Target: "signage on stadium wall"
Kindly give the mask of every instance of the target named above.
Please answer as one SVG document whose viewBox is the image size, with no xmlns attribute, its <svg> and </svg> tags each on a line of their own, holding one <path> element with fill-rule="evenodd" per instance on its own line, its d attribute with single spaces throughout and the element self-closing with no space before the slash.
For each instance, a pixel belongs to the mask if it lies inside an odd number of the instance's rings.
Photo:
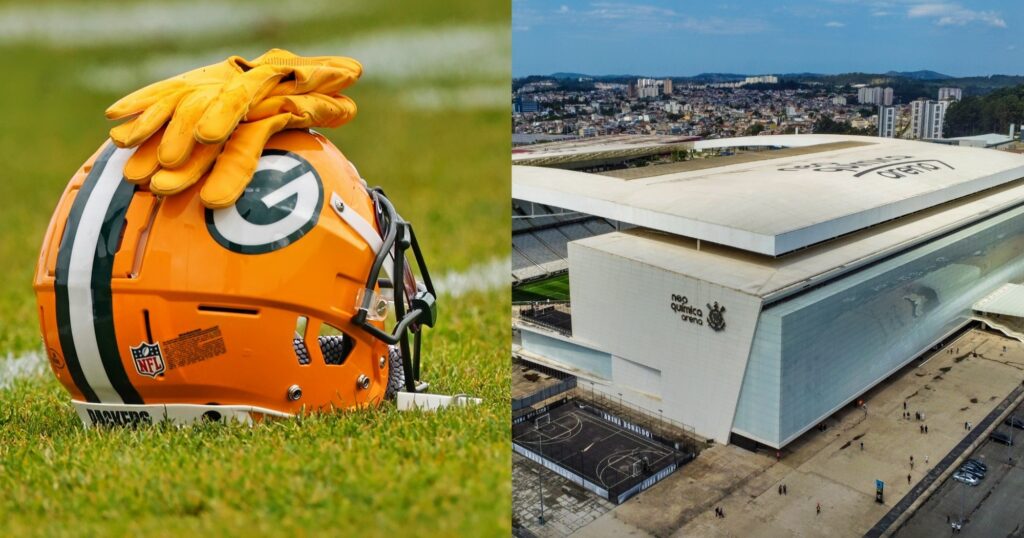
<svg viewBox="0 0 1024 538">
<path fill-rule="evenodd" d="M 698 307 L 689 304 L 689 300 L 687 296 L 676 294 L 671 294 L 671 299 L 670 306 L 672 311 L 679 315 L 683 322 L 702 326 L 706 325 L 710 328 L 717 332 L 723 330 L 726 325 L 724 315 L 726 308 L 717 302 L 706 304 L 708 311 L 706 317 L 704 311 Z"/>
<path fill-rule="evenodd" d="M 950 165 L 938 159 L 917 159 L 913 156 L 905 155 L 893 155 L 844 163 L 834 162 L 817 162 L 780 168 L 777 171 L 791 171 L 808 170 L 818 172 L 854 172 L 853 177 L 861 177 L 871 173 L 890 179 L 898 179 L 944 169 L 956 169 Z"/>
</svg>

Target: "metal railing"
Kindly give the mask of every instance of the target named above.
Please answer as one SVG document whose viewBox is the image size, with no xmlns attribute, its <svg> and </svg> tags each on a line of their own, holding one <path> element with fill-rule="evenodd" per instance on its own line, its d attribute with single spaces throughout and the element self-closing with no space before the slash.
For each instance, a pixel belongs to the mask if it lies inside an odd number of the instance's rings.
<svg viewBox="0 0 1024 538">
<path fill-rule="evenodd" d="M 697 434 L 692 426 L 663 416 L 663 413 L 654 414 L 648 409 L 623 400 L 620 395 L 613 395 L 596 388 L 594 383 L 584 380 L 579 380 L 575 389 L 571 390 L 568 394 L 585 401 L 589 401 L 598 407 L 605 409 L 615 415 L 642 427 L 663 438 L 679 443 L 679 448 L 699 453 L 700 449 L 708 444 L 709 439 Z"/>
<path fill-rule="evenodd" d="M 570 301 L 548 301 L 513 302 L 512 310 L 513 316 L 518 320 L 556 332 L 564 336 L 572 336 L 571 311 Z"/>
</svg>

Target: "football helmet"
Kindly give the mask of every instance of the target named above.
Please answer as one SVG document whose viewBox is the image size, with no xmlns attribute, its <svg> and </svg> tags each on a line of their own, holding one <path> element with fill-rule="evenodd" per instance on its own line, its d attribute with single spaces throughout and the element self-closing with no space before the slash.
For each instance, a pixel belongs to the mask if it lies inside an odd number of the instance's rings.
<svg viewBox="0 0 1024 538">
<path fill-rule="evenodd" d="M 34 279 L 43 339 L 54 373 L 69 393 L 85 425 L 149 423 L 167 419 L 183 423 L 202 418 L 251 420 L 321 410 L 370 406 L 400 391 L 423 390 L 418 382 L 422 331 L 436 321 L 435 292 L 412 226 L 401 218 L 380 188 L 368 188 L 353 165 L 323 136 L 307 130 L 288 130 L 271 137 L 245 193 L 230 207 L 209 210 L 200 203 L 198 184 L 174 196 L 161 197 L 123 180 L 123 166 L 135 149 L 120 149 L 108 141 L 77 171 L 62 195 L 45 236 Z"/>
</svg>

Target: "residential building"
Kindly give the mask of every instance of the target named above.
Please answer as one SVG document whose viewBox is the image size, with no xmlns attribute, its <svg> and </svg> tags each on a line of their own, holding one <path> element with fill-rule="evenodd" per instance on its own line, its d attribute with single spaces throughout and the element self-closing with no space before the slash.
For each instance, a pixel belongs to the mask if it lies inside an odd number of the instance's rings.
<svg viewBox="0 0 1024 538">
<path fill-rule="evenodd" d="M 896 107 L 883 105 L 879 107 L 878 116 L 878 134 L 877 136 L 885 138 L 893 138 L 895 134 L 897 111 Z"/>
<path fill-rule="evenodd" d="M 950 101 L 939 101 L 925 100 L 921 99 L 911 103 L 911 137 L 915 139 L 938 139 L 942 138 L 944 115 Z"/>
</svg>

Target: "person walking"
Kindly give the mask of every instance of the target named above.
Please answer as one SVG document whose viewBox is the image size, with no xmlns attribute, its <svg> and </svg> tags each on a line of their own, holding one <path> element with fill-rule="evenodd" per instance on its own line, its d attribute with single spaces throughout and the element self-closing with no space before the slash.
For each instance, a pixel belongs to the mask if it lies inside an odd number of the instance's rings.
<svg viewBox="0 0 1024 538">
<path fill-rule="evenodd" d="M 904 400 L 903 405 L 903 409 L 906 410 L 907 410 L 907 402 L 908 401 Z"/>
<path fill-rule="evenodd" d="M 927 434 L 928 434 L 928 428 L 927 423 L 924 427 L 924 433 Z"/>
<path fill-rule="evenodd" d="M 925 460 L 926 466 L 928 465 L 929 461 L 929 457 L 930 456 L 926 455 Z"/>
<path fill-rule="evenodd" d="M 907 478 L 908 486 L 911 482 L 911 478 L 912 478 L 911 474 L 908 473 Z"/>
<path fill-rule="evenodd" d="M 860 450 L 863 451 L 864 449 L 864 443 L 862 442 L 860 442 Z"/>
<path fill-rule="evenodd" d="M 788 495 L 788 486 L 785 484 L 783 484 L 783 495 Z"/>
<path fill-rule="evenodd" d="M 820 515 L 821 511 L 821 506 L 819 501 L 816 505 L 816 514 L 819 515 Z"/>
<path fill-rule="evenodd" d="M 778 495 L 782 496 L 782 485 L 780 484 L 777 489 L 778 489 Z"/>
</svg>

